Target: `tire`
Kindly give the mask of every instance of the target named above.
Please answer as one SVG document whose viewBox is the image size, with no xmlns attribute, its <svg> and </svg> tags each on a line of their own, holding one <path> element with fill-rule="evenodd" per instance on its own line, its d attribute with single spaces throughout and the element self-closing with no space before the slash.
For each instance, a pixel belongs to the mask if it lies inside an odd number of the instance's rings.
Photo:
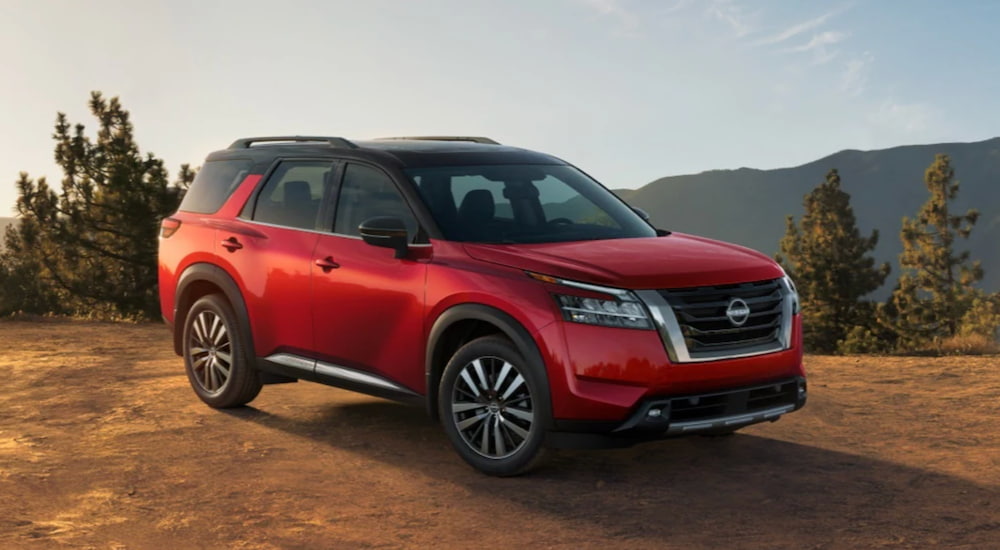
<svg viewBox="0 0 1000 550">
<path fill-rule="evenodd" d="M 193 304 L 185 319 L 183 331 L 183 354 L 187 376 L 192 387 L 200 399 L 213 408 L 228 408 L 241 406 L 253 400 L 258 395 L 262 386 L 258 372 L 249 364 L 248 340 L 240 331 L 235 315 L 230 305 L 221 295 L 213 294 L 202 297 Z"/>
<path fill-rule="evenodd" d="M 546 431 L 551 424 L 551 412 L 547 381 L 542 367 L 530 364 L 507 338 L 488 336 L 471 341 L 459 349 L 447 363 L 439 385 L 438 410 L 445 431 L 453 447 L 466 462 L 481 472 L 496 476 L 513 476 L 525 472 L 542 456 Z"/>
</svg>

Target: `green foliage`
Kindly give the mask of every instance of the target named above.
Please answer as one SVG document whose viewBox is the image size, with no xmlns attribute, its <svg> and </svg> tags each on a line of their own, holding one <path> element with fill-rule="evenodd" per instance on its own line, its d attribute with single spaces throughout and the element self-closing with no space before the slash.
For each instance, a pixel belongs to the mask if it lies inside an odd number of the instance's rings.
<svg viewBox="0 0 1000 550">
<path fill-rule="evenodd" d="M 64 173 L 59 192 L 51 187 L 44 177 L 34 181 L 24 172 L 17 181 L 19 224 L 6 239 L 6 249 L 0 259 L 0 285 L 6 289 L 0 309 L 33 313 L 84 313 L 98 311 L 121 317 L 154 316 L 158 310 L 156 258 L 159 221 L 178 207 L 180 192 L 193 178 L 193 171 L 184 165 L 177 185 L 170 185 L 163 161 L 150 154 L 143 155 L 135 141 L 129 115 L 116 97 L 107 101 L 99 92 L 92 92 L 89 106 L 98 123 L 97 135 L 93 139 L 85 135 L 83 124 L 71 125 L 63 113 L 58 113 L 54 133 L 56 161 Z"/>
<path fill-rule="evenodd" d="M 878 232 L 874 230 L 869 237 L 861 237 L 850 202 L 850 195 L 841 189 L 839 173 L 834 169 L 827 174 L 825 181 L 804 197 L 805 213 L 797 226 L 791 215 L 786 220 L 786 233 L 780 243 L 780 253 L 775 257 L 796 283 L 802 302 L 805 347 L 810 351 L 828 353 L 838 350 L 838 342 L 845 339 L 853 326 L 866 331 L 873 323 L 873 306 L 862 301 L 862 297 L 881 286 L 889 272 L 889 264 L 876 265 L 870 254 L 878 242 Z"/>
<path fill-rule="evenodd" d="M 837 352 L 841 354 L 873 354 L 888 352 L 888 345 L 885 339 L 880 336 L 870 328 L 862 326 L 855 326 L 848 330 L 843 339 L 838 342 L 837 347 Z"/>
<path fill-rule="evenodd" d="M 959 184 L 954 178 L 954 171 L 947 155 L 938 155 L 926 171 L 924 180 L 930 196 L 915 218 L 903 217 L 901 235 L 903 250 L 899 258 L 902 274 L 880 320 L 883 325 L 892 329 L 897 337 L 899 350 L 910 351 L 933 347 L 943 339 L 957 335 L 963 319 L 977 295 L 971 285 L 983 278 L 983 271 L 979 261 L 972 262 L 968 251 L 957 253 L 955 249 L 956 239 L 968 237 L 978 217 L 976 209 L 959 215 L 949 213 L 949 203 L 957 197 Z"/>
<path fill-rule="evenodd" d="M 67 297 L 46 283 L 45 266 L 33 255 L 25 255 L 15 258 L 8 257 L 4 254 L 0 254 L 0 315 L 4 316 L 24 312 L 65 314 L 70 312 L 66 309 Z M 19 226 L 10 226 L 4 234 L 4 245 L 0 250 L 23 250 L 21 234 L 33 235 L 38 233 L 33 220 L 23 220 Z"/>
</svg>

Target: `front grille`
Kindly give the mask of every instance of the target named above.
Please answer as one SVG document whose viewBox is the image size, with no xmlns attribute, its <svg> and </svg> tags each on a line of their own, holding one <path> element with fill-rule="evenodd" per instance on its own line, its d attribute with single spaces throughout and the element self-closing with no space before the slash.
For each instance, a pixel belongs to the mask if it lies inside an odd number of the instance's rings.
<svg viewBox="0 0 1000 550">
<path fill-rule="evenodd" d="M 724 352 L 732 352 L 774 343 L 781 337 L 783 309 L 783 294 L 780 279 L 766 281 L 718 286 L 711 286 L 683 289 L 660 290 L 659 294 L 666 300 L 675 315 L 688 351 L 692 354 L 712 354 Z M 735 298 L 742 300 L 749 307 L 749 314 L 742 325 L 736 325 L 727 315 L 727 309 Z"/>
</svg>

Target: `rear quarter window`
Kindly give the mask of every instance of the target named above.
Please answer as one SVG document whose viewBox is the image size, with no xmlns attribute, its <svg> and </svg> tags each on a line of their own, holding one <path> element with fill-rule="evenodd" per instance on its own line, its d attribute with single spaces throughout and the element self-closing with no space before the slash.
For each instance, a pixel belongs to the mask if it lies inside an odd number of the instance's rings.
<svg viewBox="0 0 1000 550">
<path fill-rule="evenodd" d="M 250 172 L 252 161 L 247 159 L 207 161 L 198 173 L 184 197 L 179 207 L 180 211 L 208 214 L 217 212 Z"/>
</svg>

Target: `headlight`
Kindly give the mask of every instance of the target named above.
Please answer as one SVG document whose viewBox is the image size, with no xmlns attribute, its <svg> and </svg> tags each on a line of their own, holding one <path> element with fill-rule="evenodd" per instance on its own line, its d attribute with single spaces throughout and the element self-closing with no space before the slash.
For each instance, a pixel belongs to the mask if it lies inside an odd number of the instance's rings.
<svg viewBox="0 0 1000 550">
<path fill-rule="evenodd" d="M 565 321 L 603 326 L 640 329 L 652 329 L 653 325 L 642 302 L 633 292 L 622 289 L 606 287 L 562 279 L 532 272 L 526 272 L 531 277 L 545 283 L 564 286 L 606 295 L 613 299 L 605 299 L 558 293 L 553 293 Z"/>
<path fill-rule="evenodd" d="M 792 300 L 793 308 L 793 314 L 798 314 L 800 311 L 800 302 L 798 293 L 794 283 L 786 274 L 782 280 L 788 292 L 788 298 Z"/>
<path fill-rule="evenodd" d="M 651 328 L 651 324 L 643 306 L 629 293 L 627 297 L 631 297 L 635 301 L 607 300 L 560 294 L 555 295 L 565 320 L 573 322 L 613 327 L 643 329 Z"/>
</svg>

